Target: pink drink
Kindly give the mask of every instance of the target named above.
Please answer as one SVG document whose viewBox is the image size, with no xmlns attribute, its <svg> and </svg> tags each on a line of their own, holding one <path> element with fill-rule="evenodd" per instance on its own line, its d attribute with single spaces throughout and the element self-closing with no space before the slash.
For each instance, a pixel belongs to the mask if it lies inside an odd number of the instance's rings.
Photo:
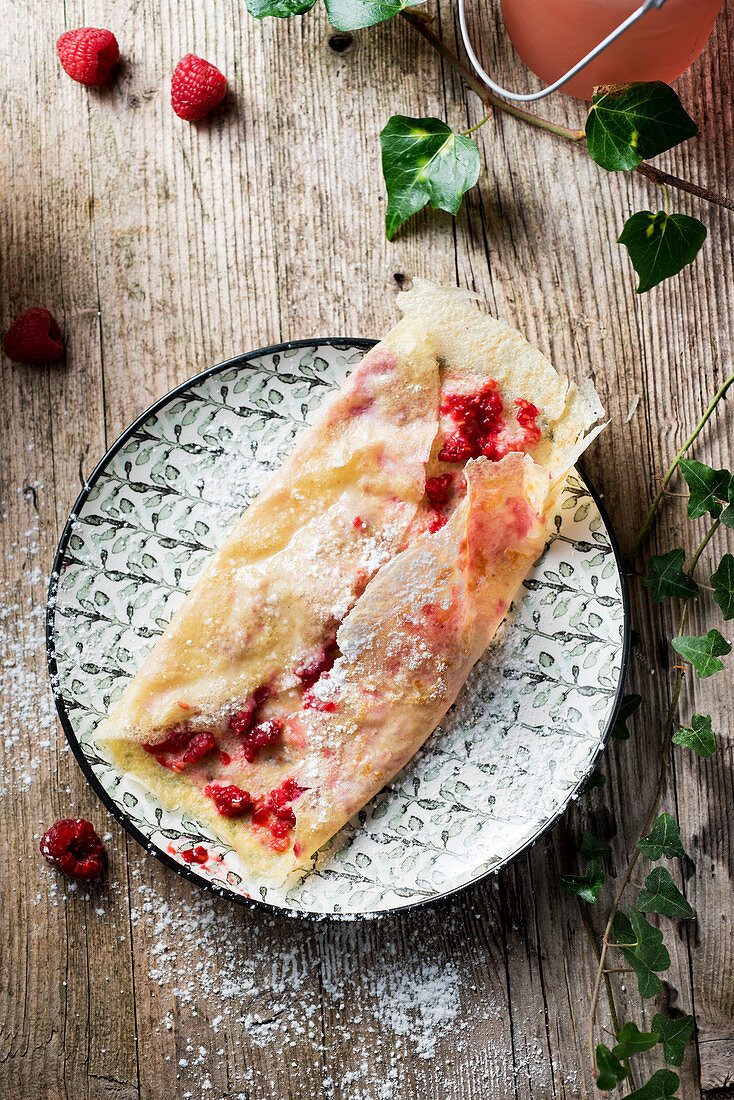
<svg viewBox="0 0 734 1100">
<path fill-rule="evenodd" d="M 615 43 L 563 88 L 567 93 L 589 99 L 595 85 L 632 81 L 662 80 L 669 83 L 688 68 L 703 49 L 724 0 L 667 0 L 663 7 L 647 13 Z M 641 0 L 502 0 L 502 8 L 507 31 L 519 55 L 532 70 L 546 82 L 552 82 L 569 69 L 640 5 Z"/>
</svg>

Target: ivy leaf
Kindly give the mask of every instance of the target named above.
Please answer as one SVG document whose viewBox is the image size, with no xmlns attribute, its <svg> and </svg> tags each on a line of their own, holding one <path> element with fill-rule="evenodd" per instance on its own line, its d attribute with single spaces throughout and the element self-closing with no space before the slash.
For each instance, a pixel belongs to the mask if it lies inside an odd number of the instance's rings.
<svg viewBox="0 0 734 1100">
<path fill-rule="evenodd" d="M 445 210 L 455 215 L 459 210 L 464 193 L 476 184 L 480 170 L 479 150 L 471 139 L 461 134 L 454 134 L 445 123 L 435 118 L 416 119 L 398 115 L 391 118 L 381 132 L 382 168 L 387 190 L 386 233 L 389 240 L 405 220 L 429 203 L 433 208 Z"/>
<path fill-rule="evenodd" d="M 641 912 L 648 913 L 658 913 L 677 918 L 689 918 L 693 916 L 693 910 L 681 892 L 675 884 L 669 872 L 664 868 L 660 866 L 653 869 L 647 877 L 643 888 L 638 895 L 637 904 Z"/>
<path fill-rule="evenodd" d="M 628 905 L 629 918 L 620 913 L 615 914 L 613 927 L 623 954 L 635 971 L 637 977 L 640 996 L 644 999 L 656 996 L 662 989 L 662 983 L 655 972 L 666 971 L 671 965 L 670 956 L 663 943 L 663 933 L 658 929 L 653 927 L 635 907 Z"/>
<path fill-rule="evenodd" d="M 597 768 L 592 773 L 584 786 L 583 793 L 586 793 L 592 790 L 603 787 L 606 783 L 606 777 Z"/>
<path fill-rule="evenodd" d="M 716 629 L 711 629 L 705 636 L 680 636 L 672 639 L 671 643 L 674 650 L 691 663 L 701 678 L 707 678 L 724 668 L 723 663 L 719 660 L 719 656 L 728 654 L 731 650 L 731 646 Z"/>
<path fill-rule="evenodd" d="M 424 0 L 326 0 L 325 4 L 329 20 L 332 26 L 339 30 L 349 31 L 368 27 L 390 19 L 399 14 L 403 9 L 415 6 Z"/>
<path fill-rule="evenodd" d="M 623 244 L 627 249 L 634 269 L 640 278 L 635 293 L 640 294 L 648 291 L 666 279 L 677 274 L 694 260 L 706 239 L 707 231 L 704 225 L 697 219 L 681 214 L 669 214 L 664 211 L 641 211 L 632 215 L 625 223 L 617 243 Z"/>
<path fill-rule="evenodd" d="M 668 1069 L 662 1069 L 655 1072 L 646 1084 L 628 1095 L 627 1100 L 674 1100 L 674 1095 L 679 1085 L 679 1076 Z"/>
<path fill-rule="evenodd" d="M 728 490 L 727 499 L 728 503 L 721 515 L 721 520 L 724 525 L 729 528 L 734 528 L 734 477 L 731 478 Z"/>
<path fill-rule="evenodd" d="M 619 1083 L 627 1077 L 628 1071 L 620 1062 L 616 1056 L 603 1044 L 598 1044 L 596 1048 L 596 1059 L 598 1070 L 597 1087 L 603 1091 L 610 1091 L 615 1089 Z"/>
<path fill-rule="evenodd" d="M 692 728 L 682 728 L 673 734 L 672 741 L 676 744 L 690 749 L 702 757 L 709 757 L 715 753 L 716 749 L 715 737 L 712 730 L 712 721 L 709 715 L 694 714 L 692 721 Z"/>
<path fill-rule="evenodd" d="M 584 875 L 559 875 L 558 878 L 561 885 L 568 892 L 577 895 L 590 904 L 596 904 L 599 889 L 605 880 L 604 873 L 599 863 L 594 859 L 590 859 Z"/>
<path fill-rule="evenodd" d="M 655 1014 L 652 1023 L 653 1030 L 659 1033 L 662 1041 L 665 1061 L 670 1065 L 680 1066 L 683 1060 L 685 1047 L 692 1035 L 694 1026 L 694 1017 L 689 1015 L 675 1019 L 671 1019 L 660 1014 Z"/>
<path fill-rule="evenodd" d="M 684 572 L 685 553 L 683 549 L 674 549 L 664 555 L 653 556 L 650 561 L 650 572 L 642 581 L 643 585 L 652 589 L 652 598 L 655 603 L 659 603 L 668 597 L 686 600 L 698 595 L 698 585 Z"/>
<path fill-rule="evenodd" d="M 246 5 L 249 14 L 259 19 L 270 17 L 284 18 L 292 16 L 306 14 L 314 5 L 317 0 L 247 0 Z"/>
<path fill-rule="evenodd" d="M 637 846 L 641 853 L 653 861 L 657 861 L 663 856 L 667 858 L 683 858 L 686 854 L 681 841 L 679 827 L 674 817 L 664 812 L 656 821 L 649 835 L 638 842 Z"/>
<path fill-rule="evenodd" d="M 678 96 L 666 83 L 656 81 L 614 85 L 600 88 L 595 91 L 586 124 L 587 147 L 592 158 L 607 171 L 633 170 L 643 160 L 654 156 L 697 134 L 699 129 L 684 109 Z"/>
<path fill-rule="evenodd" d="M 617 1043 L 612 1052 L 618 1059 L 625 1060 L 636 1054 L 649 1050 L 660 1041 L 662 1035 L 654 1030 L 650 1033 L 641 1032 L 634 1022 L 627 1022 L 617 1035 Z"/>
<path fill-rule="evenodd" d="M 734 619 L 734 556 L 728 552 L 722 558 L 715 572 L 711 574 L 711 581 L 713 588 L 713 598 L 720 607 L 724 620 Z"/>
<path fill-rule="evenodd" d="M 630 736 L 630 732 L 627 726 L 627 721 L 639 708 L 643 698 L 638 694 L 624 695 L 611 732 L 611 736 L 616 739 L 623 740 L 627 740 Z"/>
<path fill-rule="evenodd" d="M 583 833 L 582 841 L 580 847 L 580 853 L 588 859 L 601 858 L 611 854 L 611 846 L 595 837 L 590 831 L 585 829 Z"/>
<path fill-rule="evenodd" d="M 699 518 L 708 513 L 715 519 L 722 513 L 722 501 L 726 501 L 732 478 L 732 474 L 725 470 L 716 470 L 703 463 L 693 460 L 681 459 L 680 464 L 681 472 L 689 488 L 689 498 L 687 509 L 690 518 Z"/>
</svg>

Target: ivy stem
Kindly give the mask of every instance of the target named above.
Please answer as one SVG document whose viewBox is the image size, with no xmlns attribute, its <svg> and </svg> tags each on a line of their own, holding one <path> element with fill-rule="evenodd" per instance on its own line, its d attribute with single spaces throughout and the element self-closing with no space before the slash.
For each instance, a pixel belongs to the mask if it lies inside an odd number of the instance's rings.
<svg viewBox="0 0 734 1100">
<path fill-rule="evenodd" d="M 399 14 L 443 57 L 481 101 L 488 110 L 496 110 L 516 118 L 534 127 L 554 134 L 578 145 L 584 144 L 586 139 L 585 131 L 567 127 L 550 121 L 501 98 L 491 92 L 430 27 L 430 16 L 413 9 L 403 9 Z M 633 170 L 655 183 L 675 188 L 734 212 L 734 200 L 726 196 L 656 168 L 645 161 Z"/>
<path fill-rule="evenodd" d="M 664 494 L 667 485 L 685 454 L 698 436 L 707 422 L 710 418 L 719 402 L 734 383 L 734 374 L 731 374 L 725 381 L 714 396 L 708 407 L 691 434 L 678 452 L 665 474 L 658 491 L 649 510 L 630 552 L 630 558 L 634 557 L 641 545 Z"/>
<path fill-rule="evenodd" d="M 482 127 L 493 115 L 493 111 L 491 109 L 483 119 L 466 130 L 461 132 L 461 136 L 468 136 Z"/>
<path fill-rule="evenodd" d="M 585 140 L 585 131 L 576 130 L 551 122 L 504 100 L 493 94 L 440 38 L 429 25 L 430 18 L 423 13 L 410 9 L 403 9 L 400 14 L 439 53 L 460 76 L 466 85 L 474 92 L 489 111 L 495 109 L 542 129 L 579 144 Z"/>
<path fill-rule="evenodd" d="M 640 852 L 636 844 L 614 899 L 603 934 L 596 979 L 592 996 L 588 1027 L 588 1040 L 592 1075 L 597 1076 L 594 1038 L 597 1006 L 609 947 L 615 945 L 608 942 L 624 891 L 630 883 Z M 667 711 L 661 748 L 661 761 L 655 793 L 646 818 L 639 835 L 640 840 L 647 836 L 653 826 L 664 788 L 670 763 L 668 754 L 674 730 L 676 715 L 684 677 L 684 666 L 676 665 L 676 675 L 673 692 Z M 687 575 L 692 579 L 699 559 L 721 522 L 719 517 L 714 522 L 694 553 Z M 682 635 L 688 612 L 688 603 L 684 601 L 676 637 Z"/>
<path fill-rule="evenodd" d="M 597 934 L 594 929 L 589 916 L 586 904 L 579 897 L 578 901 L 581 918 L 592 948 L 598 963 L 601 963 L 601 953 L 597 941 Z M 605 990 L 615 1039 L 620 1030 L 619 1020 L 608 970 L 604 969 L 604 978 Z M 635 1084 L 631 1068 L 627 1059 L 623 1059 L 622 1063 L 626 1068 L 630 1085 L 634 1090 Z"/>
</svg>

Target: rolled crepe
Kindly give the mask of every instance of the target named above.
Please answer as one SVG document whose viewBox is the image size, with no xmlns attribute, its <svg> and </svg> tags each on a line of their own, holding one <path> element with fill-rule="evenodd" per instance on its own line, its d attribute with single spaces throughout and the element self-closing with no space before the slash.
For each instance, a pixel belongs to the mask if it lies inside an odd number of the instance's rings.
<svg viewBox="0 0 734 1100">
<path fill-rule="evenodd" d="M 419 283 L 401 299 L 406 316 L 361 362 L 216 553 L 98 733 L 122 769 L 145 783 L 163 803 L 210 824 L 261 877 L 279 877 L 310 862 L 311 856 L 403 767 L 441 720 L 496 631 L 530 566 L 542 550 L 555 497 L 600 411 L 596 395 L 586 396 L 556 372 L 520 335 L 478 312 L 466 295 Z"/>
</svg>

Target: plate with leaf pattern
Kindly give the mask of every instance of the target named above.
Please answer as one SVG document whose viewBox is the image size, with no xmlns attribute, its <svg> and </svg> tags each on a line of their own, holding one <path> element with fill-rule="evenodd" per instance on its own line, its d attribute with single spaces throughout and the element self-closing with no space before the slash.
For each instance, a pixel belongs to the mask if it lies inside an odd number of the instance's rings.
<svg viewBox="0 0 734 1100">
<path fill-rule="evenodd" d="M 187 381 L 160 400 L 121 435 L 87 481 L 62 534 L 51 579 L 47 627 L 49 671 L 63 730 L 88 780 L 109 811 L 145 847 L 179 874 L 235 901 L 299 915 L 353 917 L 375 915 L 431 902 L 460 890 L 505 867 L 553 825 L 586 782 L 612 728 L 624 684 L 629 644 L 627 593 L 618 548 L 594 489 L 576 468 L 569 477 L 550 528 L 549 541 L 489 650 L 475 667 L 454 706 L 412 761 L 316 855 L 313 866 L 276 885 L 255 881 L 234 851 L 208 828 L 185 813 L 167 810 L 138 782 L 120 773 L 95 740 L 95 731 L 196 580 L 209 557 L 292 448 L 296 435 L 311 423 L 320 406 L 375 341 L 331 338 L 287 343 L 229 360 Z M 204 845 L 209 855 L 205 865 L 188 865 L 180 853 Z"/>
</svg>

